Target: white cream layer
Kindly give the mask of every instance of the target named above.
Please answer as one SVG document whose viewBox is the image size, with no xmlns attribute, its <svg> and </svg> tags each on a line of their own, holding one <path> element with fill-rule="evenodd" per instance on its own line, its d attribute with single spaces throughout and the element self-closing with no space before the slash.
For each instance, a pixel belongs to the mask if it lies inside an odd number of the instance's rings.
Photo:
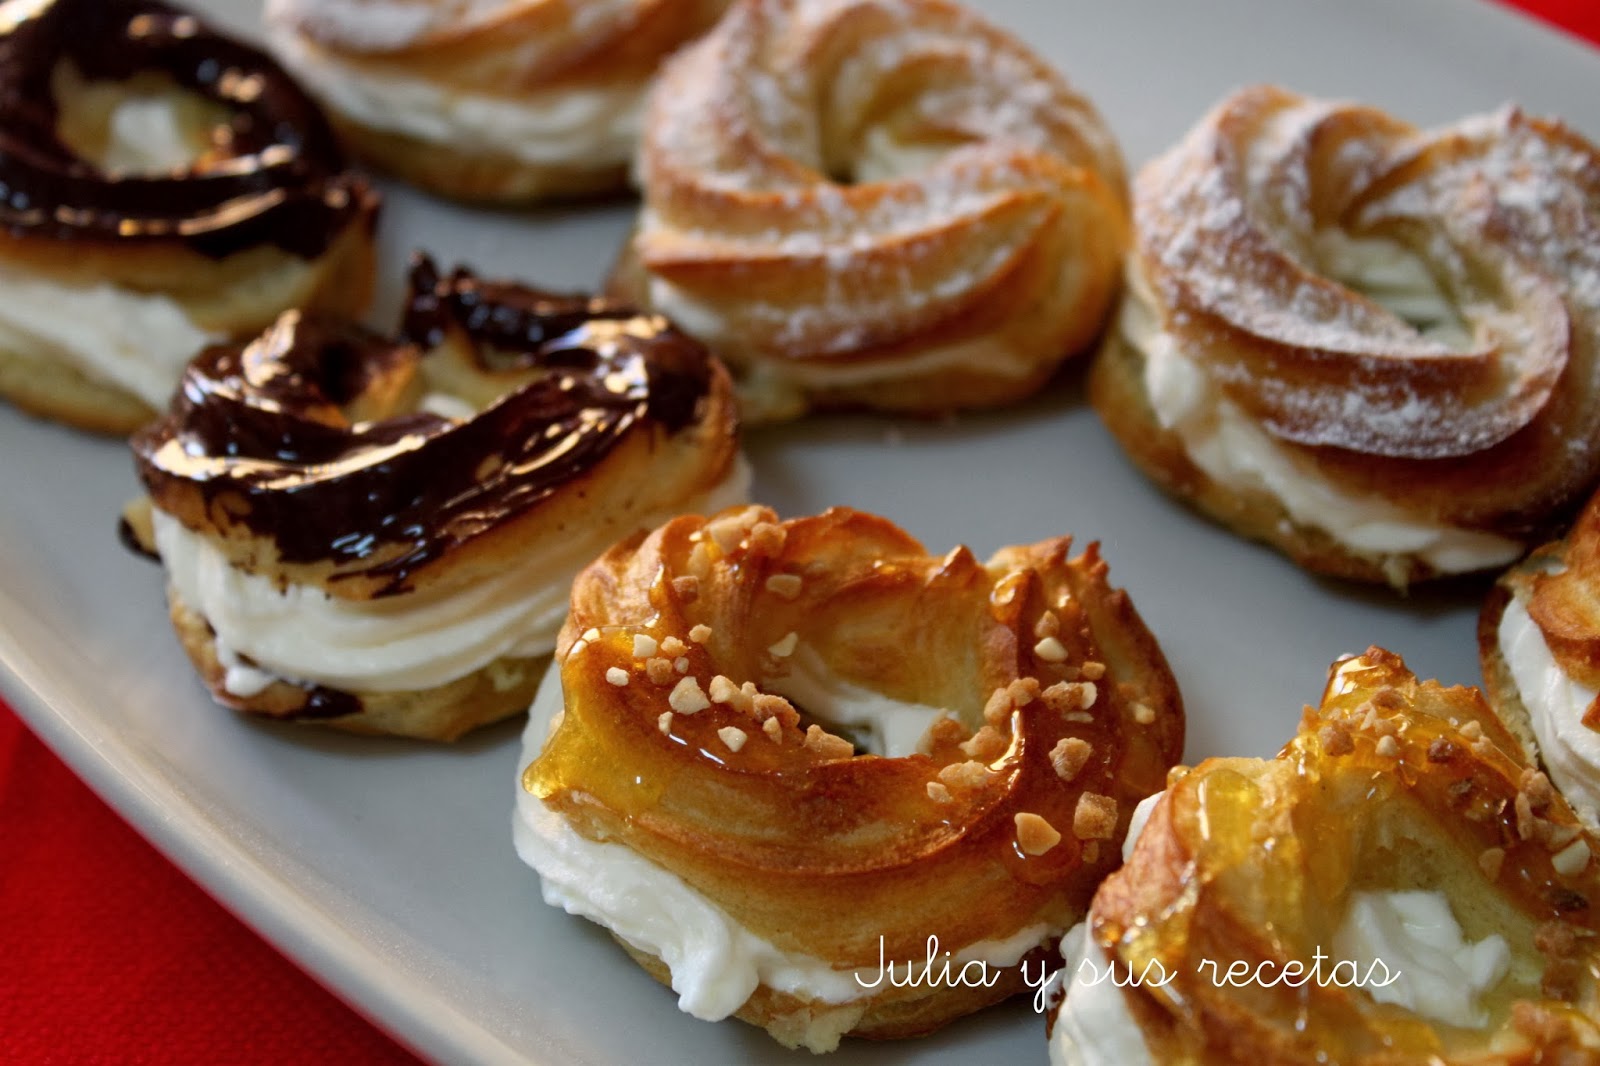
<svg viewBox="0 0 1600 1066">
<path fill-rule="evenodd" d="M 1497 632 L 1498 645 L 1523 703 L 1526 707 L 1542 760 L 1554 784 L 1590 825 L 1596 824 L 1600 810 L 1600 734 L 1582 724 L 1583 715 L 1600 693 L 1568 676 L 1559 665 L 1521 597 L 1513 597 L 1504 609 Z"/>
<path fill-rule="evenodd" d="M 1333 944 L 1335 958 L 1353 961 L 1364 979 L 1372 979 L 1361 987 L 1376 1001 L 1395 1004 L 1429 1019 L 1464 1028 L 1480 1028 L 1488 1024 L 1488 1014 L 1479 1006 L 1479 998 L 1503 978 L 1510 965 L 1510 950 L 1504 938 L 1495 933 L 1475 943 L 1466 943 L 1445 894 L 1435 891 L 1355 892 Z M 1381 960 L 1389 973 L 1369 971 L 1372 960 Z"/>
<path fill-rule="evenodd" d="M 483 153 L 512 157 L 525 164 L 581 168 L 599 168 L 629 164 L 641 131 L 644 86 L 631 83 L 607 87 L 537 91 L 511 97 L 448 91 L 422 78 L 374 73 L 345 62 L 307 42 L 293 30 L 271 24 L 271 40 L 276 53 L 327 106 L 361 126 L 417 139 L 468 155 Z"/>
<path fill-rule="evenodd" d="M 1434 1021 L 1464 1027 L 1481 1027 L 1489 1021 L 1478 1000 L 1506 974 L 1511 959 L 1507 943 L 1498 934 L 1467 944 L 1444 893 L 1424 891 L 1356 892 L 1332 945 L 1334 960 L 1351 960 L 1364 980 L 1374 959 L 1382 960 L 1389 972 L 1378 971 L 1364 990 L 1379 1002 L 1392 1003 Z M 1154 1061 L 1127 1004 L 1124 990 L 1103 975 L 1109 973 L 1109 955 L 1088 934 L 1088 921 L 1071 929 L 1061 941 L 1067 990 L 1049 1045 L 1053 1066 L 1154 1066 Z M 1135 811 L 1122 849 L 1126 862 L 1152 810 L 1164 792 L 1144 799 Z"/>
<path fill-rule="evenodd" d="M 157 411 L 166 409 L 185 364 L 202 349 L 220 338 L 196 327 L 178 303 L 162 295 L 131 292 L 113 285 L 67 286 L 45 280 L 34 273 L 0 262 L 0 347 L 34 361 L 72 366 L 91 378 L 126 390 Z"/>
<path fill-rule="evenodd" d="M 1440 573 L 1459 573 L 1501 566 L 1517 558 L 1523 550 L 1517 542 L 1491 534 L 1421 520 L 1385 500 L 1348 494 L 1260 428 L 1214 386 L 1201 369 L 1183 355 L 1173 335 L 1162 329 L 1153 311 L 1149 290 L 1136 269 L 1129 267 L 1130 297 L 1124 300 L 1118 326 L 1125 341 L 1144 355 L 1144 382 L 1151 406 L 1160 424 L 1180 437 L 1188 456 L 1213 482 L 1240 493 L 1263 492 L 1280 503 L 1294 523 L 1319 529 L 1356 554 L 1371 557 L 1417 556 Z"/>
<path fill-rule="evenodd" d="M 229 670 L 224 686 L 239 696 L 252 696 L 276 678 L 342 689 L 373 692 L 421 690 L 446 684 L 504 657 L 530 657 L 552 651 L 568 607 L 572 577 L 631 527 L 653 527 L 680 513 L 710 513 L 748 500 L 749 470 L 741 456 L 724 482 L 675 511 L 646 516 L 624 528 L 609 525 L 559 543 L 529 544 L 503 567 L 468 585 L 442 591 L 424 590 L 366 601 L 340 600 L 315 587 L 291 584 L 281 590 L 275 581 L 234 568 L 218 548 L 158 509 L 153 513 L 156 544 L 176 596 L 207 620 L 215 632 L 219 658 Z M 238 661 L 242 655 L 257 664 L 254 670 Z"/>
<path fill-rule="evenodd" d="M 669 968 L 681 1011 L 711 1022 L 733 1015 L 760 985 L 797 997 L 842 1006 L 870 999 L 882 986 L 880 967 L 841 971 L 820 958 L 786 951 L 748 930 L 713 902 L 674 874 L 620 844 L 594 842 L 582 836 L 519 784 L 514 815 L 514 840 L 519 857 L 540 874 L 545 902 L 600 924 L 636 948 L 660 958 Z M 1006 939 L 973 943 L 953 952 L 952 973 L 971 960 L 997 967 L 1014 965 L 1028 952 L 1060 931 L 1041 924 L 1024 928 Z M 520 768 L 536 760 L 563 707 L 560 668 L 552 664 L 530 710 Z M 814 1034 L 807 1044 L 814 1050 L 829 1050 L 853 1022 L 835 1032 Z"/>
<path fill-rule="evenodd" d="M 814 648 L 801 644 L 789 661 L 789 674 L 763 682 L 763 690 L 789 699 L 817 721 L 851 734 L 862 750 L 894 759 L 917 753 L 929 728 L 947 712 L 939 708 L 895 700 L 843 679 L 828 666 Z"/>
</svg>

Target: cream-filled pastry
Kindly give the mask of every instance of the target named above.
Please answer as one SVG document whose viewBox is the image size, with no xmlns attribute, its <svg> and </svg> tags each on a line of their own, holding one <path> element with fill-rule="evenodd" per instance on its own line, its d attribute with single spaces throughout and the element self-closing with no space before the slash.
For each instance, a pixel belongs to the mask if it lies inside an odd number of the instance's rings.
<svg viewBox="0 0 1600 1066">
<path fill-rule="evenodd" d="M 578 576 L 557 656 L 531 713 L 516 809 L 516 849 L 541 876 L 546 901 L 604 925 L 645 970 L 675 990 L 682 1010 L 705 1020 L 741 1017 L 788 1045 L 831 1051 L 845 1034 L 888 1039 L 921 1034 L 1025 988 L 1025 964 L 1042 977 L 1043 951 L 1080 918 L 1096 883 L 1116 864 L 1118 843 L 1136 802 L 1158 787 L 1183 746 L 1182 704 L 1161 653 L 1123 592 L 1111 588 L 1095 548 L 1071 558 L 1067 539 L 1004 549 L 984 564 L 963 547 L 937 558 L 888 521 L 845 509 L 784 522 L 756 506 L 674 522 L 622 542 Z"/>
<path fill-rule="evenodd" d="M 155 0 L 9 0 L 0 9 L 0 394 L 26 410 L 103 433 L 128 433 L 165 409 L 186 363 L 208 344 L 255 334 L 288 308 L 311 306 L 352 316 L 364 308 L 371 286 L 371 243 L 378 199 L 365 180 L 349 170 L 319 109 L 270 57 L 212 30 L 195 16 Z"/>
<path fill-rule="evenodd" d="M 926 414 L 1012 402 L 1035 391 L 1064 360 L 1093 343 L 1112 304 L 1128 230 L 1124 170 L 1115 141 L 1092 104 L 1021 42 L 963 7 L 938 0 L 740 0 L 714 31 L 670 60 L 652 94 L 640 157 L 645 208 L 614 273 L 613 290 L 672 317 L 731 364 L 748 418 L 791 418 L 811 407 L 868 408 Z"/>
<path fill-rule="evenodd" d="M 1335 664 L 1320 710 L 1305 709 L 1298 734 L 1275 759 L 1218 758 L 1170 775 L 1166 792 L 1141 806 L 1125 847 L 1126 863 L 1098 889 L 1087 920 L 1066 939 L 1063 999 L 1053 1021 L 1050 1052 L 1056 1066 L 1223 1066 L 1235 1063 L 1451 1064 L 1588 1063 L 1600 1058 L 1600 956 L 1592 903 L 1600 894 L 1592 837 L 1476 691 L 1417 681 L 1396 656 L 1376 648 Z"/>
<path fill-rule="evenodd" d="M 1137 464 L 1164 487 L 1242 534 L 1272 544 L 1314 572 L 1395 585 L 1506 565 L 1535 544 L 1600 482 L 1600 176 L 1600 150 L 1568 127 L 1508 109 L 1425 133 L 1372 108 L 1303 98 L 1281 89 L 1255 86 L 1223 100 L 1180 144 L 1145 167 L 1135 183 L 1135 241 L 1124 302 L 1090 380 L 1093 404 Z"/>
<path fill-rule="evenodd" d="M 738 448 L 727 372 L 704 350 L 660 319 L 605 300 L 556 295 L 458 272 L 444 278 L 422 259 L 416 265 L 400 340 L 385 339 L 353 325 L 290 313 L 250 345 L 211 348 L 189 367 L 171 412 L 133 438 L 133 449 L 152 507 L 130 509 L 130 531 L 166 568 L 171 615 L 183 644 L 219 703 L 272 717 L 319 721 L 350 730 L 447 739 L 527 707 L 566 613 L 571 577 L 615 540 L 684 512 L 712 511 L 745 498 L 748 476 Z"/>
<path fill-rule="evenodd" d="M 638 141 L 645 90 L 661 59 L 711 26 L 729 0 L 392 0 L 379 4 L 342 0 L 267 0 L 268 31 L 279 55 L 321 99 L 362 155 L 426 189 L 461 199 L 512 202 L 615 192 L 623 188 Z"/>
</svg>

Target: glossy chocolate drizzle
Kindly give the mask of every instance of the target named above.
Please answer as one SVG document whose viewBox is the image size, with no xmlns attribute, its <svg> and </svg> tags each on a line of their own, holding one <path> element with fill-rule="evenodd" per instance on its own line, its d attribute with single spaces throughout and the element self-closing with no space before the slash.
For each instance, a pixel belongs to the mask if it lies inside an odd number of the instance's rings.
<svg viewBox="0 0 1600 1066">
<path fill-rule="evenodd" d="M 373 209 L 377 198 L 364 179 L 350 171 L 323 113 L 276 62 L 260 51 L 220 35 L 193 16 L 155 0 L 10 0 L 0 4 L 0 225 L 14 236 L 107 241 L 176 241 L 216 258 L 268 243 L 305 259 L 320 255 L 350 220 Z M 58 136 L 59 109 L 51 82 L 61 63 L 72 63 L 87 80 L 124 81 L 143 71 L 163 72 L 184 88 L 226 108 L 232 116 L 227 132 L 230 157 L 213 165 L 167 175 L 109 175 L 74 153 Z"/>
<path fill-rule="evenodd" d="M 417 258 L 401 340 L 389 340 L 360 327 L 287 311 L 267 333 L 248 345 L 211 347 L 188 366 L 170 412 L 131 439 L 140 475 L 158 503 L 179 482 L 200 490 L 211 514 L 226 514 L 253 533 L 273 539 L 284 563 L 334 562 L 342 575 L 382 579 L 380 595 L 403 592 L 416 569 L 537 504 L 598 463 L 629 433 L 648 424 L 674 434 L 697 421 L 711 386 L 713 365 L 706 350 L 660 318 L 607 301 L 545 293 L 510 284 L 479 281 L 462 269 L 442 278 L 427 258 Z M 427 350 L 443 342 L 467 344 L 479 365 L 537 371 L 535 376 L 465 422 L 422 411 L 352 424 L 342 410 L 373 381 L 426 357 Z"/>
</svg>

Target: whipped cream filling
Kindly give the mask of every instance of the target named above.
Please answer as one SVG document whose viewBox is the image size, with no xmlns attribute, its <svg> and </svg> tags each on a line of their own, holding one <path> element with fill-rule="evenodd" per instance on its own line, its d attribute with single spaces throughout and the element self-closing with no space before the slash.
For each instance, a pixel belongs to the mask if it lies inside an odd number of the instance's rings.
<svg viewBox="0 0 1600 1066">
<path fill-rule="evenodd" d="M 92 379 L 121 388 L 156 410 L 166 409 L 185 364 L 203 348 L 222 339 L 197 327 L 178 303 L 162 295 L 134 292 L 106 283 L 83 286 L 64 286 L 8 264 L 0 266 L 0 347 L 34 362 L 67 364 Z"/>
<path fill-rule="evenodd" d="M 917 753 L 929 728 L 948 711 L 939 708 L 903 702 L 845 680 L 832 670 L 813 647 L 802 644 L 788 661 L 790 669 L 788 675 L 763 681 L 762 690 L 785 697 L 812 718 L 851 735 L 860 750 L 896 759 Z"/>
<path fill-rule="evenodd" d="M 157 508 L 153 513 L 155 541 L 174 595 L 211 624 L 228 691 L 247 698 L 278 679 L 348 690 L 383 692 L 422 690 L 445 684 L 506 657 L 530 657 L 551 652 L 567 612 L 572 578 L 599 553 L 634 526 L 653 527 L 680 513 L 711 513 L 747 500 L 750 470 L 741 456 L 723 482 L 679 509 L 643 517 L 625 527 L 610 525 L 594 530 L 591 536 L 525 546 L 503 567 L 463 586 L 421 590 L 370 600 L 342 600 L 317 587 L 290 583 L 282 587 L 273 579 L 236 569 L 215 545 Z"/>
<path fill-rule="evenodd" d="M 1528 714 L 1542 760 L 1553 782 L 1588 824 L 1596 824 L 1600 810 L 1600 734 L 1581 723 L 1583 716 L 1600 693 L 1568 676 L 1560 667 L 1522 597 L 1513 597 L 1504 609 L 1497 631 L 1498 646 Z"/>
<path fill-rule="evenodd" d="M 784 950 L 754 933 L 681 878 L 621 844 L 593 842 L 576 832 L 564 819 L 518 783 L 513 823 L 517 854 L 540 874 L 544 902 L 598 923 L 639 950 L 658 957 L 668 966 L 681 1010 L 705 1021 L 721 1020 L 736 1012 L 759 986 L 829 1005 L 859 1004 L 877 994 L 883 982 L 881 968 L 839 969 L 820 958 Z M 973 960 L 995 967 L 1014 966 L 1025 954 L 1060 931 L 1045 924 L 1027 926 L 1007 938 L 971 943 L 951 953 L 954 970 Z M 536 760 L 562 712 L 563 696 L 559 666 L 552 663 L 530 710 L 520 767 Z M 846 1015 L 848 1022 L 818 1020 L 831 1030 L 806 1041 L 813 1050 L 830 1050 L 841 1034 L 853 1026 L 857 1015 Z"/>
<path fill-rule="evenodd" d="M 418 77 L 377 73 L 343 61 L 308 42 L 291 29 L 272 23 L 271 37 L 275 53 L 327 106 L 363 126 L 467 153 L 507 154 L 525 164 L 595 168 L 629 164 L 641 131 L 644 85 L 631 82 L 612 86 L 532 91 L 515 97 L 452 91 Z"/>
<path fill-rule="evenodd" d="M 197 154 L 195 145 L 181 123 L 177 109 L 170 99 L 133 97 L 125 100 L 116 107 L 110 116 L 108 141 L 103 158 L 98 162 L 102 169 L 110 173 L 157 174 L 185 170 L 194 164 Z"/>
<path fill-rule="evenodd" d="M 1416 555 L 1439 573 L 1460 573 L 1504 565 L 1521 555 L 1521 545 L 1509 538 L 1420 519 L 1386 500 L 1349 494 L 1260 428 L 1219 390 L 1196 364 L 1183 355 L 1172 333 L 1162 329 L 1153 311 L 1152 296 L 1136 268 L 1129 268 L 1130 298 L 1125 299 L 1118 326 L 1125 341 L 1144 355 L 1144 385 L 1158 422 L 1179 437 L 1190 460 L 1213 481 L 1237 492 L 1263 492 L 1277 501 L 1295 523 L 1317 528 L 1354 553 L 1370 557 Z M 1385 560 L 1403 567 L 1400 558 Z"/>
<path fill-rule="evenodd" d="M 1364 974 L 1372 960 L 1381 960 L 1389 973 L 1379 973 L 1361 987 L 1377 1002 L 1395 1004 L 1431 1020 L 1465 1028 L 1482 1028 L 1490 1019 L 1478 1001 L 1504 977 L 1510 966 L 1510 950 L 1504 938 L 1494 933 L 1474 943 L 1467 943 L 1445 895 L 1436 891 L 1355 892 L 1332 947 L 1337 958 L 1354 961 Z"/>
<path fill-rule="evenodd" d="M 1127 1005 L 1124 989 L 1108 978 L 1099 978 L 1112 970 L 1108 953 L 1089 933 L 1091 918 L 1073 927 L 1062 939 L 1061 951 L 1064 961 L 1061 978 L 1066 984 L 1066 993 L 1052 1031 L 1049 1052 L 1053 1066 L 1155 1066 L 1142 1034 Z M 1141 801 L 1134 811 L 1122 849 L 1125 863 L 1131 856 L 1136 841 L 1164 792 L 1158 792 Z"/>
</svg>

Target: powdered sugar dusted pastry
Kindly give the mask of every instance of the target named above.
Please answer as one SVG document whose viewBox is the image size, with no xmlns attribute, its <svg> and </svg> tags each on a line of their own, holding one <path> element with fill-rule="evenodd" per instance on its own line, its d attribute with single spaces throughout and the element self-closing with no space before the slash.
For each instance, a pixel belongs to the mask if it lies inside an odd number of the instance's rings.
<svg viewBox="0 0 1600 1066">
<path fill-rule="evenodd" d="M 783 1044 L 830 1051 L 845 1033 L 885 1039 L 921 1034 L 1024 988 L 1022 962 L 1041 978 L 1041 950 L 1081 917 L 1093 888 L 1110 868 L 1133 805 L 1159 785 L 1183 746 L 1183 708 L 1162 655 L 1123 592 L 1110 588 L 1095 547 L 1073 559 L 1067 539 L 1004 549 L 983 565 L 965 547 L 936 558 L 888 521 L 845 509 L 785 522 L 759 507 L 681 520 L 622 542 L 579 575 L 555 662 L 531 712 L 515 827 L 518 853 L 540 873 L 546 901 L 605 925 L 642 966 L 677 992 L 681 1010 L 710 1021 L 733 1015 L 764 1028 Z M 925 975 L 930 950 L 956 972 L 981 963 L 986 983 Z"/>
<path fill-rule="evenodd" d="M 714 32 L 673 58 L 652 95 L 640 161 L 646 205 L 612 283 L 619 292 L 671 316 L 735 367 L 747 413 L 757 418 L 789 417 L 811 406 L 934 412 L 1004 403 L 1034 391 L 1059 363 L 1096 337 L 1114 293 L 1127 227 L 1122 163 L 1114 141 L 1091 104 L 1017 40 L 956 5 L 937 0 L 740 0 Z"/>
<path fill-rule="evenodd" d="M 0 396 L 30 411 L 104 433 L 128 433 L 165 408 L 185 363 L 210 342 L 255 334 L 286 308 L 310 305 L 353 315 L 365 305 L 371 282 L 371 238 L 378 197 L 347 167 L 319 110 L 268 56 L 214 32 L 194 16 L 156 0 L 8 0 L 0 9 Z"/>
<path fill-rule="evenodd" d="M 1139 465 L 1163 485 L 1236 530 L 1273 544 L 1313 571 L 1395 584 L 1505 565 L 1532 545 L 1600 479 L 1600 152 L 1567 127 L 1509 109 L 1426 133 L 1370 108 L 1305 99 L 1280 89 L 1257 86 L 1225 100 L 1178 146 L 1145 168 L 1135 185 L 1136 246 L 1122 315 L 1091 380 L 1093 403 Z"/>
<path fill-rule="evenodd" d="M 380 165 L 430 190 L 460 199 L 509 202 L 612 192 L 623 188 L 636 146 L 645 86 L 663 57 L 713 24 L 727 0 L 267 0 L 268 32 L 279 53 L 325 103 L 360 152 Z"/>
<path fill-rule="evenodd" d="M 1539 759 L 1558 788 L 1591 827 L 1600 826 L 1600 497 L 1594 498 L 1564 539 L 1542 547 L 1502 576 L 1484 606 L 1479 629 L 1480 652 L 1488 692 L 1499 714 Z"/>
<path fill-rule="evenodd" d="M 1064 1000 L 1052 1027 L 1051 1060 L 1059 1066 L 1229 1066 L 1236 1063 L 1386 1065 L 1420 1063 L 1478 1064 L 1589 1063 L 1600 1061 L 1600 947 L 1594 903 L 1600 894 L 1592 837 L 1474 690 L 1416 681 L 1396 656 L 1376 648 L 1336 665 L 1320 711 L 1306 710 L 1298 734 L 1276 759 L 1213 759 L 1172 775 L 1166 793 L 1142 805 L 1129 832 L 1128 860 L 1096 893 L 1088 922 L 1069 934 Z"/>
<path fill-rule="evenodd" d="M 457 273 L 441 279 L 425 259 L 416 265 L 402 341 L 390 341 L 353 326 L 290 313 L 250 345 L 212 348 L 191 364 L 171 413 L 133 438 L 133 448 L 154 512 L 131 514 L 133 533 L 166 567 L 172 618 L 186 649 L 220 703 L 253 713 L 325 723 L 346 729 L 447 739 L 527 707 L 565 614 L 571 577 L 615 539 L 681 512 L 713 509 L 744 498 L 746 477 L 735 439 L 731 387 L 719 363 L 664 321 L 605 301 L 559 296 Z"/>
</svg>

